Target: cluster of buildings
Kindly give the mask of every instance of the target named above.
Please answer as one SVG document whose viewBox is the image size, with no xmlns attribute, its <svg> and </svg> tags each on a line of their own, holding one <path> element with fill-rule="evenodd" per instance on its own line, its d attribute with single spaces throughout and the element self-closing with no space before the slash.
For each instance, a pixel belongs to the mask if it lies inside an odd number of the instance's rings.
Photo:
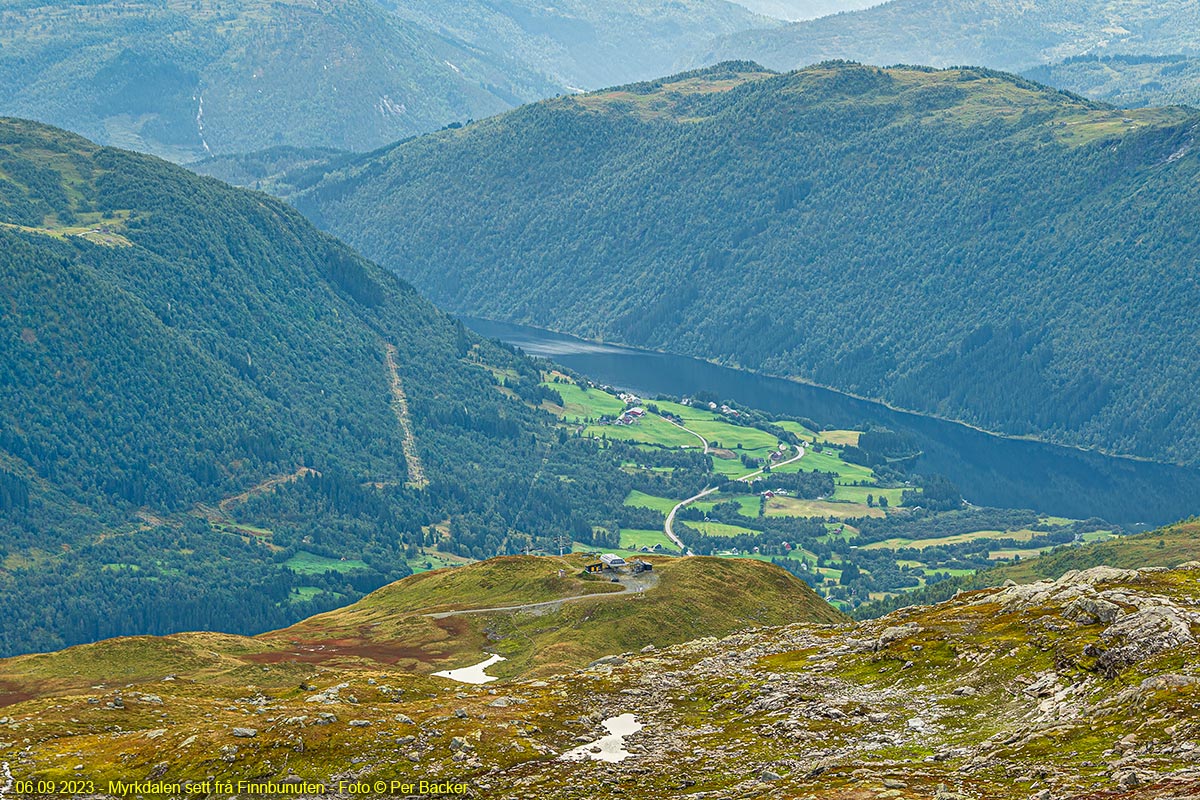
<svg viewBox="0 0 1200 800">
<path fill-rule="evenodd" d="M 646 412 L 644 408 L 639 406 L 631 408 L 625 410 L 616 418 L 610 422 L 601 420 L 600 424 L 626 425 L 630 425 L 645 416 Z"/>
</svg>

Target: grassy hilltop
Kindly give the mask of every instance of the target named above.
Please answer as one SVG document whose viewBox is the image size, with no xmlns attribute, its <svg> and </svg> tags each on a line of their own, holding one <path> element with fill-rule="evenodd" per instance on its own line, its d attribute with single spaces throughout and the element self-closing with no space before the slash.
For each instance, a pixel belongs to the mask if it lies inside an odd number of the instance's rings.
<svg viewBox="0 0 1200 800">
<path fill-rule="evenodd" d="M 69 695 L 99 683 L 154 683 L 171 672 L 202 685 L 235 687 L 253 673 L 255 683 L 291 690 L 296 676 L 379 673 L 421 685 L 430 672 L 478 663 L 491 651 L 506 657 L 488 672 L 507 679 L 555 674 L 584 666 L 591 660 L 615 652 L 675 644 L 702 636 L 723 635 L 746 627 L 800 622 L 836 623 L 848 619 L 816 596 L 808 586 L 778 567 L 751 560 L 646 557 L 656 568 L 635 585 L 612 584 L 607 577 L 583 577 L 583 566 L 594 559 L 577 555 L 564 557 L 509 556 L 408 577 L 380 589 L 350 606 L 306 619 L 290 627 L 248 638 L 195 631 L 164 637 L 127 637 L 78 646 L 56 653 L 21 656 L 0 662 L 0 702 L 9 703 L 20 697 Z"/>
<path fill-rule="evenodd" d="M 519 651 L 526 634 L 534 631 L 609 651 L 610 656 L 566 673 L 591 655 L 577 652 L 551 674 L 534 670 L 481 687 L 462 684 L 408 668 L 389 639 L 424 596 L 445 609 L 490 586 L 478 602 L 578 595 L 583 588 L 573 572 L 558 579 L 559 559 L 502 560 L 400 581 L 350 610 L 257 639 L 201 634 L 115 640 L 1 662 L 0 759 L 8 759 L 17 778 L 92 780 L 228 781 L 448 780 L 509 797 L 693 796 L 698 792 L 801 796 L 830 800 L 853 798 L 1023 800 L 1040 792 L 1070 800 L 1102 796 L 1133 800 L 1189 797 L 1200 787 L 1192 755 L 1198 735 L 1196 603 L 1200 598 L 1196 569 L 1122 570 L 1104 567 L 1029 585 L 965 593 L 942 605 L 908 609 L 880 620 L 851 625 L 827 608 L 812 622 L 742 630 L 720 623 L 718 604 L 764 603 L 778 616 L 804 617 L 817 601 L 768 565 L 696 559 L 676 560 L 644 598 L 596 597 L 559 606 L 594 611 L 571 623 L 557 612 L 504 612 L 512 627 L 489 625 L 495 650 Z M 708 604 L 688 613 L 715 621 L 712 634 L 683 644 L 615 655 L 621 645 L 603 632 L 631 625 L 664 644 L 678 633 L 670 608 L 687 606 L 698 597 Z M 588 760 L 589 744 L 605 734 L 600 722 L 627 713 L 644 727 L 624 739 L 625 760 L 615 764 Z M 529 595 L 511 591 L 512 571 L 531 581 Z M 560 754 L 582 747 L 583 761 L 563 761 Z M 622 609 L 622 616 L 603 618 L 601 609 Z"/>
</svg>

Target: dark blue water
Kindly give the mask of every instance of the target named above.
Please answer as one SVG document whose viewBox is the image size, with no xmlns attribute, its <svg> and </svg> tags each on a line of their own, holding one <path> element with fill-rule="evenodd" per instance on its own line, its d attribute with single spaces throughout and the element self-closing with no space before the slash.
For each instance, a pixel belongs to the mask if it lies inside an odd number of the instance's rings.
<svg viewBox="0 0 1200 800">
<path fill-rule="evenodd" d="M 531 355 L 548 358 L 599 382 L 651 395 L 687 396 L 706 389 L 724 398 L 773 413 L 807 417 L 827 427 L 851 427 L 866 423 L 912 434 L 923 451 L 914 468 L 922 473 L 940 473 L 952 478 L 969 501 L 978 505 L 1034 509 L 1043 513 L 1079 518 L 1099 517 L 1122 524 L 1164 524 L 1200 513 L 1200 470 L 1116 457 L 1038 442 L 994 436 L 956 423 L 899 411 L 822 388 L 718 366 L 692 358 L 600 344 L 526 326 L 463 317 L 463 322 L 479 334 L 515 345 Z"/>
</svg>

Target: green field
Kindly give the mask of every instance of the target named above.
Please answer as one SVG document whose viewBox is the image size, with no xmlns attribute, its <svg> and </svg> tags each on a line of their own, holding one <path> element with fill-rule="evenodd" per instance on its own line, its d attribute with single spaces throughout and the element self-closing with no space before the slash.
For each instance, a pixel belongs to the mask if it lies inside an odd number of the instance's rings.
<svg viewBox="0 0 1200 800">
<path fill-rule="evenodd" d="M 343 560 L 328 558 L 304 551 L 300 551 L 283 564 L 299 574 L 322 574 L 328 571 L 345 572 L 368 569 L 368 565 L 360 560 Z"/>
<path fill-rule="evenodd" d="M 875 476 L 871 468 L 842 461 L 839 452 L 826 447 L 822 452 L 809 451 L 795 466 L 796 470 L 809 471 L 831 472 L 836 474 L 838 482 L 870 482 L 875 480 Z"/>
<path fill-rule="evenodd" d="M 648 414 L 629 425 L 590 425 L 584 430 L 584 435 L 594 438 L 606 437 L 606 439 L 658 445 L 671 448 L 689 448 L 700 449 L 703 444 L 694 436 L 663 418 L 652 414 Z"/>
<path fill-rule="evenodd" d="M 667 538 L 663 530 L 625 529 L 620 530 L 620 544 L 622 548 L 635 550 L 644 546 L 649 547 L 660 545 L 671 552 L 679 553 L 678 547 Z"/>
<path fill-rule="evenodd" d="M 901 503 L 901 497 L 904 490 L 899 488 L 892 488 L 888 489 L 870 486 L 852 486 L 836 485 L 832 499 L 840 501 L 865 504 L 867 495 L 872 495 L 877 505 L 880 497 L 886 496 L 890 507 L 898 507 Z"/>
<path fill-rule="evenodd" d="M 584 389 L 573 383 L 557 383 L 544 381 L 542 385 L 550 388 L 559 393 L 563 400 L 563 417 L 569 421 L 578 422 L 597 419 L 604 415 L 615 416 L 623 411 L 625 405 L 619 398 L 598 389 Z"/>
<path fill-rule="evenodd" d="M 919 549 L 935 546 L 959 544 L 979 539 L 1011 539 L 1017 541 L 1027 541 L 1040 534 L 1034 531 L 1026 529 L 1015 531 L 985 530 L 934 538 L 917 540 L 895 537 L 863 546 L 863 550 L 894 549 L 892 550 L 908 548 Z"/>
<path fill-rule="evenodd" d="M 305 586 L 293 588 L 288 597 L 288 602 L 293 603 L 301 603 L 309 601 L 319 594 L 322 590 L 316 587 Z"/>
<path fill-rule="evenodd" d="M 664 514 L 668 514 L 679 501 L 653 496 L 637 490 L 632 490 L 628 496 L 624 499 L 624 505 L 629 506 L 648 508 L 660 511 Z"/>
<path fill-rule="evenodd" d="M 742 449 L 748 451 L 763 449 L 773 450 L 778 444 L 776 437 L 764 431 L 730 423 L 723 415 L 708 410 L 666 401 L 656 401 L 655 405 L 662 411 L 678 416 L 683 420 L 686 427 L 705 437 L 708 442 L 717 442 L 719 447 L 733 450 Z"/>
<path fill-rule="evenodd" d="M 751 536 L 756 532 L 745 527 L 719 522 L 685 520 L 681 522 L 687 526 L 710 536 L 734 536 L 746 534 Z"/>
</svg>

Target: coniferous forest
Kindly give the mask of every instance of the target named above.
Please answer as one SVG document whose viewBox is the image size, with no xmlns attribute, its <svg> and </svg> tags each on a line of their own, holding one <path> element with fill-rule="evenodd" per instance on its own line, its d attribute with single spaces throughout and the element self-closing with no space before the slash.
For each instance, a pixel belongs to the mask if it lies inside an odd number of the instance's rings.
<svg viewBox="0 0 1200 800">
<path fill-rule="evenodd" d="M 6 119 L 0 127 L 0 403 L 0 590 L 7 613 L 0 620 L 0 653 L 44 649 L 121 634 L 199 629 L 263 631 L 347 601 L 410 572 L 409 562 L 426 545 L 474 559 L 520 551 L 565 529 L 585 541 L 619 509 L 633 479 L 593 442 L 563 435 L 536 406 L 547 394 L 535 365 L 507 348 L 481 340 L 419 298 L 411 288 L 318 231 L 278 200 L 231 188 L 149 157 L 103 148 L 55 129 Z M 392 347 L 414 439 L 417 470 L 408 462 L 391 390 L 387 346 Z M 558 492 L 559 481 L 573 481 L 587 491 Z"/>
<path fill-rule="evenodd" d="M 781 75 L 739 62 L 598 93 L 546 101 L 476 124 L 399 144 L 341 167 L 295 199 L 305 213 L 451 310 L 664 350 L 804 379 L 992 430 L 1164 460 L 1195 464 L 1200 428 L 1190 353 L 1200 333 L 1195 313 L 1200 245 L 1191 221 L 1200 202 L 1196 112 L 1185 108 L 1119 110 L 986 69 L 877 68 L 838 62 Z"/>
</svg>

